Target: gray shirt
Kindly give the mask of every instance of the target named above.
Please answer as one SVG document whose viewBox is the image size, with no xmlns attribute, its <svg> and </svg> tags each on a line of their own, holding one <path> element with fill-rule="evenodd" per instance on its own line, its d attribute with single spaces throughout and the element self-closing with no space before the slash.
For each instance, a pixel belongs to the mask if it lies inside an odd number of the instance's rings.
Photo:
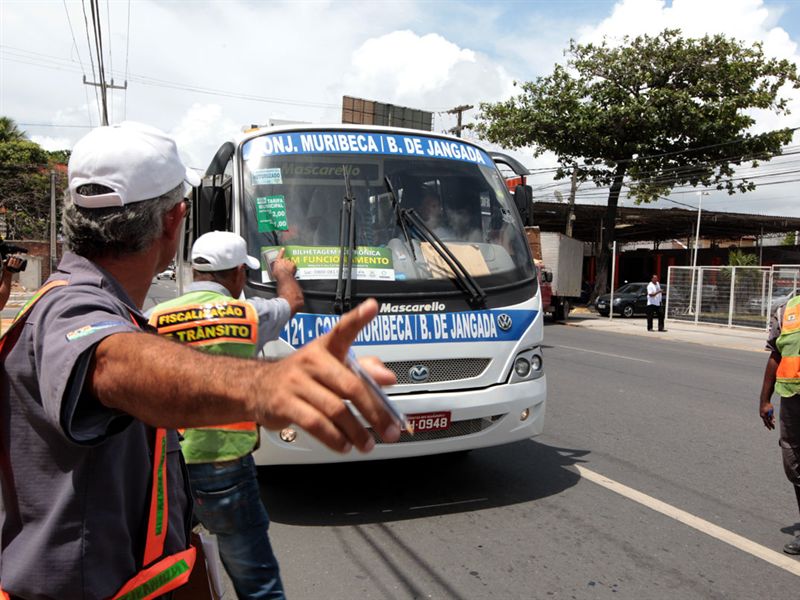
<svg viewBox="0 0 800 600">
<path fill-rule="evenodd" d="M 769 327 L 769 331 L 765 349 L 770 351 L 779 352 L 777 346 L 777 340 L 781 333 L 783 317 L 786 306 L 788 302 L 795 295 L 791 295 L 776 306 L 771 316 Z"/>
<path fill-rule="evenodd" d="M 778 352 L 777 344 L 777 340 L 780 335 L 782 328 L 783 313 L 785 308 L 785 303 L 781 303 L 773 312 L 770 319 L 768 336 L 765 348 L 766 350 L 771 351 Z"/>
<path fill-rule="evenodd" d="M 291 317 L 291 309 L 288 301 L 282 298 L 267 299 L 258 297 L 245 298 L 254 308 L 258 316 L 258 351 L 262 348 L 264 344 L 278 338 L 281 331 Z M 230 297 L 230 292 L 225 286 L 213 281 L 195 281 L 187 286 L 186 292 L 207 291 L 218 293 Z"/>
<path fill-rule="evenodd" d="M 152 475 L 153 429 L 128 415 L 104 406 L 85 389 L 86 375 L 97 344 L 109 335 L 152 329 L 117 281 L 100 267 L 77 255 L 66 253 L 52 279 L 68 279 L 69 285 L 50 290 L 31 310 L 17 340 L 0 369 L 4 397 L 9 399 L 0 406 L 0 454 L 11 459 L 8 468 L 2 468 L 3 507 L 0 511 L 0 578 L 4 591 L 27 598 L 92 599 L 109 598 L 142 567 Z M 168 502 L 169 516 L 165 552 L 169 554 L 185 549 L 190 525 L 190 497 L 176 432 L 170 431 L 167 436 Z"/>
</svg>

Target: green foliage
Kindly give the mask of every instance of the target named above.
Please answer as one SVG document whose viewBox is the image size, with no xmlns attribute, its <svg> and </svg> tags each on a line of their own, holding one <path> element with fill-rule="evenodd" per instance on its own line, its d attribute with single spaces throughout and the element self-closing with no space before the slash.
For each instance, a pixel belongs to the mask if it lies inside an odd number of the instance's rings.
<svg viewBox="0 0 800 600">
<path fill-rule="evenodd" d="M 734 249 L 729 251 L 728 261 L 728 265 L 732 267 L 745 266 L 758 266 L 759 262 L 759 258 L 756 254 L 748 253 L 739 249 Z"/>
<path fill-rule="evenodd" d="M 66 182 L 65 170 L 56 166 L 64 164 L 69 152 L 62 151 L 51 153 L 46 151 L 37 144 L 22 137 L 17 137 L 0 142 L 0 218 L 4 218 L 7 239 L 48 239 L 50 218 L 50 171 L 56 170 L 56 184 L 57 206 L 60 206 Z M 0 134 L 3 126 L 2 122 L 4 118 L 0 118 Z"/>
<path fill-rule="evenodd" d="M 797 244 L 797 237 L 796 232 L 791 232 L 786 234 L 781 241 L 781 246 L 793 246 Z"/>
<path fill-rule="evenodd" d="M 17 141 L 25 139 L 26 135 L 25 132 L 20 130 L 12 119 L 8 117 L 0 117 L 0 142 Z"/>
</svg>

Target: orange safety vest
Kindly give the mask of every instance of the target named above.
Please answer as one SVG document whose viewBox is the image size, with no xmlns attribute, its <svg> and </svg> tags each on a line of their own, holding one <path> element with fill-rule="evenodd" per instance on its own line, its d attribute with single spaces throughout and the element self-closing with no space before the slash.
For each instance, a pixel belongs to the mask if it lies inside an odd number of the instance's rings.
<svg viewBox="0 0 800 600">
<path fill-rule="evenodd" d="M 248 358 L 254 357 L 257 349 L 258 329 L 258 315 L 251 304 L 214 291 L 197 290 L 159 304 L 152 311 L 149 321 L 160 335 L 169 337 L 207 353 Z M 254 422 L 237 422 L 179 430 L 184 437 L 182 448 L 187 463 L 206 462 L 228 460 L 249 454 L 258 443 L 258 425 Z M 221 435 L 196 435 L 193 430 L 217 430 Z M 232 432 L 236 437 L 230 436 L 224 437 L 224 432 Z M 241 433 L 251 434 L 244 438 Z"/>
<path fill-rule="evenodd" d="M 146 541 L 143 562 L 143 569 L 125 583 L 111 600 L 150 600 L 173 590 L 187 583 L 195 562 L 196 550 L 191 544 L 187 549 L 168 556 L 163 556 L 168 524 L 168 505 L 166 443 L 166 429 L 160 428 L 155 430 L 153 475 Z M 17 339 L 13 338 L 8 348 L 4 347 L 12 331 L 16 332 L 32 307 L 44 294 L 53 289 L 68 284 L 67 280 L 56 280 L 45 284 L 21 310 L 8 330 L 0 339 L 0 355 L 4 358 Z M 0 588 L 0 598 L 8 599 L 9 595 Z"/>
<path fill-rule="evenodd" d="M 786 304 L 782 317 L 781 332 L 776 341 L 776 345 L 781 355 L 781 359 L 776 374 L 775 392 L 782 397 L 790 397 L 800 393 L 800 296 L 794 296 Z"/>
</svg>

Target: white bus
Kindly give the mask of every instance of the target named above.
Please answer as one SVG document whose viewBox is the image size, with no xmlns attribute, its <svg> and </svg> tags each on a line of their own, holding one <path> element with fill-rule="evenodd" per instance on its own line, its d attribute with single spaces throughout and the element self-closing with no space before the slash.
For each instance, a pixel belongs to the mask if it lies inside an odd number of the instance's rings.
<svg viewBox="0 0 800 600">
<path fill-rule="evenodd" d="M 519 187 L 512 198 L 495 163 L 496 159 L 521 170 L 519 163 L 458 138 L 414 130 L 344 125 L 303 125 L 251 129 L 219 148 L 194 199 L 191 222 L 185 240 L 180 280 L 187 278 L 186 253 L 194 238 L 210 230 L 234 230 L 247 240 L 250 254 L 262 258 L 261 271 L 250 271 L 245 296 L 273 297 L 277 291 L 267 268 L 271 252 L 282 247 L 297 266 L 297 275 L 305 295 L 305 308 L 288 323 L 280 339 L 266 346 L 266 356 L 283 356 L 310 341 L 338 320 L 339 315 L 370 296 L 379 300 L 379 315 L 359 336 L 352 348 L 357 355 L 376 355 L 395 373 L 398 381 L 386 391 L 414 424 L 414 435 L 404 433 L 397 444 L 383 444 L 376 433 L 376 450 L 366 455 L 354 451 L 344 456 L 330 451 L 299 428 L 289 427 L 279 432 L 262 431 L 262 442 L 255 454 L 257 465 L 315 463 L 382 459 L 465 451 L 529 438 L 542 432 L 547 387 L 542 362 L 543 315 L 535 270 L 519 213 L 530 203 L 530 188 Z"/>
</svg>

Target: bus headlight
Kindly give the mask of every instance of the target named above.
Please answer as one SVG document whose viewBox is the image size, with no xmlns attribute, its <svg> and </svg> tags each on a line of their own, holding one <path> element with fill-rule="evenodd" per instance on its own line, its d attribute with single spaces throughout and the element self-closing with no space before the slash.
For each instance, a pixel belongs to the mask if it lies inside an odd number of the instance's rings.
<svg viewBox="0 0 800 600">
<path fill-rule="evenodd" d="M 516 383 L 538 378 L 544 374 L 543 367 L 543 359 L 540 346 L 522 351 L 514 358 L 509 383 Z"/>
<path fill-rule="evenodd" d="M 531 370 L 531 364 L 526 357 L 521 357 L 516 358 L 514 365 L 514 370 L 517 376 L 521 378 L 526 378 Z"/>
</svg>

